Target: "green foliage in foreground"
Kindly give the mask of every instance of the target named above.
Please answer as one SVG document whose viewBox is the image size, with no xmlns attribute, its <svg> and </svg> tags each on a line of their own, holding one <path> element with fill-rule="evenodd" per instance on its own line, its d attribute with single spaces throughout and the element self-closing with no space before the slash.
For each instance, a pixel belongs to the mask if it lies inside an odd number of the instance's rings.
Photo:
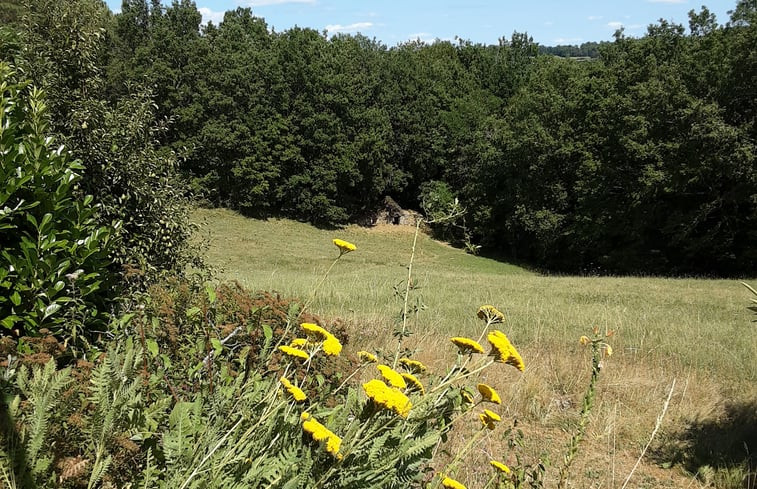
<svg viewBox="0 0 757 489">
<path fill-rule="evenodd" d="M 19 83 L 13 70 L 8 64 L 0 63 L 0 181 L 5 182 L 0 194 L 0 307 L 0 331 L 18 328 L 33 336 L 43 327 L 76 337 L 79 329 L 95 320 L 105 308 L 103 302 L 109 295 L 108 254 L 113 244 L 114 228 L 98 225 L 91 196 L 79 197 L 77 188 L 81 181 L 82 162 L 71 159 L 62 146 L 58 148 L 48 134 L 45 102 L 41 92 L 25 83 Z"/>
<path fill-rule="evenodd" d="M 42 366 L 18 364 L 18 357 L 10 357 L 8 366 L 0 368 L 0 479 L 6 488 L 98 487 L 191 488 L 398 488 L 414 487 L 430 477 L 428 464 L 434 448 L 457 421 L 474 408 L 469 389 L 459 383 L 495 363 L 483 355 L 459 354 L 455 365 L 443 377 L 415 371 L 427 388 L 409 382 L 404 389 L 386 387 L 387 397 L 381 397 L 347 381 L 360 370 L 375 367 L 369 360 L 350 365 L 350 376 L 323 375 L 337 358 L 318 331 L 319 327 L 297 351 L 306 359 L 289 356 L 277 348 L 285 337 L 273 336 L 274 327 L 285 326 L 284 335 L 298 323 L 296 307 L 286 322 L 250 323 L 224 338 L 215 337 L 192 348 L 176 351 L 150 335 L 142 338 L 146 351 L 131 339 L 146 330 L 137 322 L 123 321 L 131 338 L 113 341 L 95 363 L 79 362 L 76 366 L 57 369 L 53 358 Z M 191 386 L 172 385 L 169 370 L 178 368 L 183 358 L 197 361 L 199 368 L 185 375 Z M 262 344 L 249 343 L 235 352 L 226 343 L 235 334 L 246 337 L 262 331 Z M 206 317 L 216 317 L 217 291 L 207 289 Z M 487 430 L 481 426 L 475 440 Z M 480 422 L 470 415 L 465 422 Z"/>
</svg>

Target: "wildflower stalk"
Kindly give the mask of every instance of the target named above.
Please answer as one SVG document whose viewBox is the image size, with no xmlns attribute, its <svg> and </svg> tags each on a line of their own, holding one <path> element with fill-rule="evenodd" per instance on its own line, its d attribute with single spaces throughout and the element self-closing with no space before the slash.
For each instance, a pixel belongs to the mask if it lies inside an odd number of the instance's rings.
<svg viewBox="0 0 757 489">
<path fill-rule="evenodd" d="M 331 264 L 325 273 L 321 278 L 300 310 L 297 317 L 300 317 L 315 298 L 317 292 L 323 284 L 329 275 L 331 271 L 336 264 L 342 257 L 345 253 L 341 253 Z"/>
<path fill-rule="evenodd" d="M 590 382 L 584 397 L 578 428 L 571 438 L 564 456 L 563 465 L 559 472 L 558 489 L 565 489 L 571 466 L 578 451 L 579 445 L 585 435 L 586 430 L 594 403 L 596 391 L 596 385 L 601 368 L 602 348 L 603 342 L 598 338 L 591 340 L 592 354 L 592 372 Z"/>
<path fill-rule="evenodd" d="M 462 449 L 458 451 L 452 461 L 446 464 L 446 469 L 454 469 L 456 464 L 466 455 L 475 442 L 477 442 L 483 435 L 486 431 L 486 429 L 482 428 L 474 435 Z M 433 487 L 434 489 L 438 488 L 441 483 L 442 477 L 437 477 L 436 482 Z"/>
<path fill-rule="evenodd" d="M 403 300 L 402 323 L 401 335 L 398 338 L 397 346 L 391 368 L 396 369 L 401 350 L 403 338 L 405 338 L 407 332 L 409 295 L 412 282 L 412 272 L 418 237 L 421 224 L 424 219 L 418 219 L 416 223 L 410 260 L 408 267 L 408 272 Z"/>
</svg>

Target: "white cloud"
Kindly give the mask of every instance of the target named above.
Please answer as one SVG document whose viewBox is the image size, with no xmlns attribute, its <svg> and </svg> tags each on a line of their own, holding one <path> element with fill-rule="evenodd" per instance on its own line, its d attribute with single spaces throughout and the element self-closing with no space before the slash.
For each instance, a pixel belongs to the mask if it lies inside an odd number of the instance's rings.
<svg viewBox="0 0 757 489">
<path fill-rule="evenodd" d="M 608 25 L 606 26 L 610 27 L 614 29 L 618 29 L 622 27 L 623 27 L 624 24 L 622 22 L 618 21 L 612 21 L 606 24 Z"/>
<path fill-rule="evenodd" d="M 212 21 L 216 25 L 220 24 L 223 19 L 225 12 L 221 11 L 214 11 L 209 8 L 205 7 L 200 7 L 196 10 L 202 15 L 202 23 L 206 24 Z"/>
<path fill-rule="evenodd" d="M 351 24 L 346 25 L 336 24 L 331 24 L 326 26 L 325 29 L 328 33 L 332 34 L 340 32 L 353 32 L 370 29 L 374 24 L 371 22 L 358 22 Z"/>
<path fill-rule="evenodd" d="M 566 45 L 567 44 L 576 44 L 582 41 L 582 37 L 564 38 L 560 37 L 562 38 L 557 38 L 553 39 L 553 43 L 558 44 Z"/>
<path fill-rule="evenodd" d="M 653 3 L 663 3 L 676 4 L 680 4 L 687 3 L 687 0 L 647 0 L 648 2 Z"/>
<path fill-rule="evenodd" d="M 593 21 L 598 20 L 600 20 L 604 17 L 600 15 L 592 15 L 587 17 L 587 20 Z"/>
<path fill-rule="evenodd" d="M 249 0 L 245 3 L 252 7 L 258 7 L 263 6 L 284 4 L 291 3 L 297 3 L 312 4 L 316 3 L 316 0 Z"/>
<path fill-rule="evenodd" d="M 554 25 L 554 22 L 552 21 L 548 21 L 544 22 L 545 27 L 546 26 L 550 26 Z"/>
</svg>

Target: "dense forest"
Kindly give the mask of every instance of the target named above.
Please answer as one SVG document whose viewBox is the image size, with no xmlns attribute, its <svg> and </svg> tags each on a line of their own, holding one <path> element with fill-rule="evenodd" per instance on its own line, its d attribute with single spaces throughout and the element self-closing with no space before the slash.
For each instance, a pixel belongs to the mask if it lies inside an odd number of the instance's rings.
<svg viewBox="0 0 757 489">
<path fill-rule="evenodd" d="M 403 206 L 435 212 L 457 198 L 465 210 L 459 225 L 438 230 L 449 239 L 480 244 L 485 251 L 548 269 L 571 272 L 754 275 L 757 271 L 757 16 L 754 0 L 740 0 L 722 25 L 706 8 L 690 12 L 688 27 L 661 20 L 636 39 L 616 31 L 614 41 L 571 47 L 542 48 L 523 32 L 502 38 L 496 46 L 465 41 L 410 42 L 391 47 L 361 35 L 328 36 L 313 29 L 298 27 L 276 33 L 248 7 L 227 12 L 220 25 L 203 25 L 194 1 L 124 0 L 120 14 L 112 14 L 100 0 L 6 0 L 1 3 L 0 58 L 16 67 L 17 76 L 46 89 L 51 129 L 84 164 L 82 189 L 95 197 L 101 222 L 120 222 L 125 230 L 120 257 L 160 265 L 180 259 L 169 245 L 188 234 L 183 197 L 190 195 L 212 205 L 227 206 L 254 217 L 285 216 L 324 225 L 339 225 L 362 219 L 390 195 Z"/>
</svg>

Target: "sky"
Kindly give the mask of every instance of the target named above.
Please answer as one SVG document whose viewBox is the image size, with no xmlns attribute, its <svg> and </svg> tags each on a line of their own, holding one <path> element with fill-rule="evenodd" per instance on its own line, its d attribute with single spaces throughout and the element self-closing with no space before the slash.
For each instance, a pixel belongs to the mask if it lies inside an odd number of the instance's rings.
<svg viewBox="0 0 757 489">
<path fill-rule="evenodd" d="M 251 7 L 254 15 L 265 18 L 270 28 L 280 32 L 295 26 L 314 28 L 332 35 L 339 33 L 359 33 L 378 40 L 390 47 L 405 41 L 419 39 L 423 41 L 466 39 L 475 43 L 496 44 L 501 37 L 509 38 L 514 31 L 526 32 L 538 43 L 543 45 L 576 44 L 591 41 L 612 40 L 613 33 L 623 25 L 626 35 L 636 37 L 644 34 L 647 26 L 661 18 L 688 26 L 688 12 L 693 9 L 699 11 L 703 3 L 714 13 L 721 24 L 728 20 L 727 12 L 735 7 L 736 0 L 656 0 L 606 0 L 602 1 L 530 0 L 309 0 L 194 0 L 205 22 L 211 21 L 217 24 L 222 20 L 224 11 L 240 7 Z M 120 10 L 121 0 L 106 0 L 112 11 Z"/>
</svg>

